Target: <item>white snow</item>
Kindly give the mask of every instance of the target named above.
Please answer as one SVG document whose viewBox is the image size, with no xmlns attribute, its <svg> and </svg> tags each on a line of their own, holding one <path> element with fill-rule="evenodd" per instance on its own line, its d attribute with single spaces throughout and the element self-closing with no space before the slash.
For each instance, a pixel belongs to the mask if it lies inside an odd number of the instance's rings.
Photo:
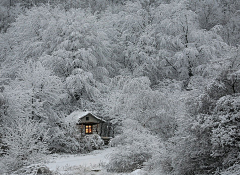
<svg viewBox="0 0 240 175">
<path fill-rule="evenodd" d="M 70 154 L 60 155 L 56 154 L 52 155 L 48 158 L 49 163 L 45 164 L 51 171 L 56 172 L 61 175 L 89 175 L 116 175 L 119 173 L 110 173 L 105 170 L 103 166 L 109 162 L 109 157 L 112 152 L 118 148 L 113 147 L 109 147 L 102 150 L 96 150 L 88 154 L 80 154 L 74 155 Z M 141 169 L 137 169 L 131 173 L 120 173 L 118 174 L 125 175 L 146 175 L 147 173 Z"/>
<path fill-rule="evenodd" d="M 108 161 L 109 155 L 117 148 L 111 147 L 107 148 L 103 149 L 105 150 L 96 150 L 88 154 L 67 155 L 53 155 L 50 157 L 49 158 L 49 162 L 51 163 L 47 163 L 46 166 L 52 171 L 59 171 L 63 173 L 67 167 L 69 171 L 69 169 L 75 169 L 72 167 L 79 167 L 90 168 L 96 170 L 101 170 L 102 168 L 101 164 L 102 165 L 106 164 L 109 160 Z"/>
<path fill-rule="evenodd" d="M 75 111 L 71 113 L 71 114 L 67 116 L 65 120 L 67 121 L 65 122 L 75 122 L 76 123 L 80 121 L 78 120 L 90 113 L 89 111 L 82 111 L 78 110 L 80 111 Z"/>
<path fill-rule="evenodd" d="M 144 171 L 140 169 L 138 169 L 130 173 L 130 175 L 144 175 L 148 174 Z"/>
</svg>

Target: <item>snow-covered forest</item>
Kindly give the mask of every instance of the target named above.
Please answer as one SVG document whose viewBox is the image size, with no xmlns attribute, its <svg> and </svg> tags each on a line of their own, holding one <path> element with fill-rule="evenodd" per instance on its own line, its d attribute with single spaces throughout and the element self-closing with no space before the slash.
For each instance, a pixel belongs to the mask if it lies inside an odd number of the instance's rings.
<svg viewBox="0 0 240 175">
<path fill-rule="evenodd" d="M 210 174 L 221 175 L 240 175 L 240 8 L 240 0 L 0 0 L 0 174 L 10 174 L 25 166 L 41 162 L 45 156 L 54 153 L 85 153 L 92 150 L 87 139 L 80 139 L 74 126 L 64 122 L 67 115 L 76 110 L 87 110 L 110 122 L 115 134 L 110 144 L 118 150 L 111 154 L 106 168 L 109 172 L 128 173 L 140 168 L 152 175 L 206 175 Z"/>
</svg>

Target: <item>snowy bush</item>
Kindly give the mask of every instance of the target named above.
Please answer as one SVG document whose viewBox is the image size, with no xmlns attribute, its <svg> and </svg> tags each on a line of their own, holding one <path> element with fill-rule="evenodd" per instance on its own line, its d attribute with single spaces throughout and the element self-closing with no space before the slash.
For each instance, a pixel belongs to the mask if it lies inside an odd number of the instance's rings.
<svg viewBox="0 0 240 175">
<path fill-rule="evenodd" d="M 171 165 L 172 159 L 169 154 L 169 153 L 165 147 L 161 147 L 158 152 L 155 153 L 149 161 L 145 163 L 145 165 L 144 169 L 149 172 L 152 172 L 149 174 L 160 174 L 158 175 L 166 174 L 168 172 L 172 172 L 173 168 L 172 163 Z"/>
<path fill-rule="evenodd" d="M 62 129 L 58 127 L 53 127 L 55 128 L 51 128 L 48 133 L 48 143 L 49 151 L 51 151 L 51 153 L 60 153 L 58 152 L 65 153 L 74 153 L 79 152 L 79 149 L 80 145 L 77 139 L 73 137 L 75 136 L 69 132 L 71 128 L 66 129 Z"/>
<path fill-rule="evenodd" d="M 235 175 L 240 174 L 240 165 L 238 164 L 236 164 L 232 166 L 225 170 L 220 173 L 220 175 Z"/>
<path fill-rule="evenodd" d="M 130 145 L 126 146 L 122 146 L 118 148 L 118 149 L 110 158 L 110 162 L 107 166 L 108 171 L 119 172 L 131 172 L 142 167 L 144 162 L 151 158 L 152 154 L 151 150 L 148 149 L 150 148 L 140 145 L 142 144 L 136 143 L 135 142 L 134 146 Z"/>
<path fill-rule="evenodd" d="M 49 175 L 53 175 L 53 171 L 52 173 L 47 166 L 40 164 L 33 164 L 19 169 L 16 171 L 11 174 L 14 175 L 23 175 L 21 174 L 27 175 L 40 174 Z"/>
<path fill-rule="evenodd" d="M 147 131 L 148 130 L 137 123 L 137 122 L 133 120 L 127 119 L 126 122 L 129 125 L 124 125 L 122 134 L 117 136 L 111 140 L 111 146 L 117 146 L 119 150 L 115 152 L 110 156 L 110 160 L 108 165 L 107 166 L 108 171 L 119 172 L 130 172 L 142 167 L 144 163 L 148 161 L 159 148 L 160 144 L 161 145 L 158 138 Z"/>
<path fill-rule="evenodd" d="M 211 137 L 212 149 L 212 156 L 217 158 L 221 158 L 222 162 L 221 163 L 224 168 L 231 167 L 234 163 L 239 162 L 240 158 L 239 156 L 240 140 L 240 133 L 239 135 L 240 129 L 239 123 L 240 119 L 240 97 L 239 95 L 233 96 L 228 95 L 219 99 L 216 104 L 212 118 L 213 119 L 208 122 L 213 126 L 212 131 Z"/>
<path fill-rule="evenodd" d="M 31 164 L 42 160 L 45 154 L 48 153 L 47 144 L 43 141 L 45 141 L 45 133 L 43 127 L 40 123 L 31 120 L 27 118 L 23 119 L 24 118 L 18 118 L 20 119 L 13 120 L 12 123 L 7 126 L 4 126 L 4 132 L 2 137 L 2 141 L 5 147 L 4 154 L 0 161 L 2 171 L 10 172 L 15 170 L 23 166 Z"/>
<path fill-rule="evenodd" d="M 89 152 L 93 150 L 100 149 L 101 149 L 104 144 L 104 142 L 99 135 L 95 134 L 91 135 L 86 135 L 85 137 L 81 138 L 80 139 L 80 152 Z"/>
</svg>

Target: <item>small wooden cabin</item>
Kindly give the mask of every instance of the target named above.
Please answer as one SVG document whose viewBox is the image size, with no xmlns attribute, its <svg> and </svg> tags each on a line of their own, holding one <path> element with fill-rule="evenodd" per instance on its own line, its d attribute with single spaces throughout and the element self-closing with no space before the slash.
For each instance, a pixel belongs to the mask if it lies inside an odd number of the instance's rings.
<svg viewBox="0 0 240 175">
<path fill-rule="evenodd" d="M 93 134 L 97 134 L 101 136 L 102 134 L 102 129 L 103 123 L 107 122 L 106 121 L 100 118 L 88 111 L 74 111 L 69 116 L 68 115 L 66 119 L 69 123 L 70 122 L 76 123 L 78 129 L 81 134 L 82 135 Z"/>
</svg>

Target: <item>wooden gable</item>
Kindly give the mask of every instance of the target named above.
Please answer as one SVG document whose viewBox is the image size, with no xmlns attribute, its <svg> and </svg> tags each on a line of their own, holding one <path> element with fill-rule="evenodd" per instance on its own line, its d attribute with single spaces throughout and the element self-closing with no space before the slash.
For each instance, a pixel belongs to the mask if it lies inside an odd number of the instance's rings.
<svg viewBox="0 0 240 175">
<path fill-rule="evenodd" d="M 100 119 L 95 117 L 93 114 L 89 113 L 88 114 L 79 119 L 79 124 L 98 124 L 104 122 L 104 121 Z"/>
<path fill-rule="evenodd" d="M 90 124 L 88 123 L 95 124 L 102 123 L 106 122 L 106 121 L 96 116 L 90 112 L 88 111 L 75 111 L 70 114 L 70 115 L 66 117 L 66 121 L 72 123 L 72 122 L 78 124 Z"/>
</svg>

